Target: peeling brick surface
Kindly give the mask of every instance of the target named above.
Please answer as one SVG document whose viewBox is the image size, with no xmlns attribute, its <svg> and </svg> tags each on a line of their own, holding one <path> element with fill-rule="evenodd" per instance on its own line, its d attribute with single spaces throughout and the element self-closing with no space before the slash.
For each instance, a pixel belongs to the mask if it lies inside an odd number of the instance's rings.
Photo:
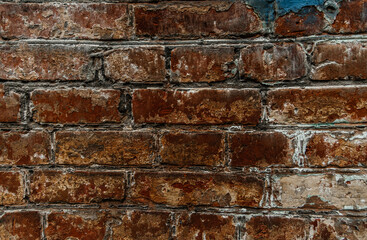
<svg viewBox="0 0 367 240">
<path fill-rule="evenodd" d="M 2 191 L 0 193 L 0 205 L 19 205 L 24 203 L 24 197 L 25 191 L 24 180 L 22 174 L 19 172 L 13 171 L 15 172 L 9 172 L 1 171 L 0 174 L 0 187 Z"/>
<path fill-rule="evenodd" d="M 4 91 L 4 85 L 0 84 L 0 112 L 1 110 L 0 118 L 0 122 L 18 122 L 20 119 L 20 95 L 11 91 L 8 95 Z"/>
</svg>

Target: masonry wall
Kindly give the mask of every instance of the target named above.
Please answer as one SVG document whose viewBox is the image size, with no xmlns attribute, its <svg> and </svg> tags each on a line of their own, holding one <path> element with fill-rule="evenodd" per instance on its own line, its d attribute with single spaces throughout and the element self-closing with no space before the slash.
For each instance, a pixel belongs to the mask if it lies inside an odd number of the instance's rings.
<svg viewBox="0 0 367 240">
<path fill-rule="evenodd" d="M 367 115 L 367 0 L 326 1 L 320 0 L 301 1 L 297 0 L 199 1 L 61 1 L 21 0 L 0 2 L 0 239 L 47 240 L 168 239 L 287 239 L 367 239 L 367 133 L 366 129 Z"/>
</svg>

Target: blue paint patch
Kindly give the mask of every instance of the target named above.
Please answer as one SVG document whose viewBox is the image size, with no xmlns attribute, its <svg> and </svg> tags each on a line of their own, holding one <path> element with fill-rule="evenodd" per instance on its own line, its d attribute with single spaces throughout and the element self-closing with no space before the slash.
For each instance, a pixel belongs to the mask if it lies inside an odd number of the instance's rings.
<svg viewBox="0 0 367 240">
<path fill-rule="evenodd" d="M 273 21 L 275 18 L 274 0 L 247 0 L 246 2 L 251 6 L 260 17 L 261 18 L 267 22 Z"/>
<path fill-rule="evenodd" d="M 297 12 L 304 7 L 309 6 L 321 6 L 324 4 L 324 0 L 276 0 L 277 4 L 277 12 L 278 16 L 282 16 L 292 11 L 296 13 Z"/>
</svg>

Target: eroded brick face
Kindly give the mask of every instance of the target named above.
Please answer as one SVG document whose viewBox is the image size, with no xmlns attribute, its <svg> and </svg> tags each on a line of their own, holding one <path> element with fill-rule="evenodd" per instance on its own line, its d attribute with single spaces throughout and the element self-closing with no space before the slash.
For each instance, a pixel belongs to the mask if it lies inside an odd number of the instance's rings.
<svg viewBox="0 0 367 240">
<path fill-rule="evenodd" d="M 24 200 L 23 200 L 25 192 L 25 188 L 23 175 L 19 172 L 11 172 L 1 171 L 0 174 L 0 187 L 2 191 L 0 193 L 0 205 L 20 205 L 24 203 Z"/>
<path fill-rule="evenodd" d="M 16 93 L 12 92 L 11 92 L 7 94 L 4 92 L 4 86 L 0 84 L 0 110 L 2 114 L 0 116 L 0 122 L 16 122 L 20 120 L 20 95 Z"/>
<path fill-rule="evenodd" d="M 8 212 L 1 216 L 0 221 L 0 238 L 3 239 L 28 240 L 41 240 L 41 217 L 39 213 L 34 211 L 23 211 L 21 212 Z"/>
</svg>

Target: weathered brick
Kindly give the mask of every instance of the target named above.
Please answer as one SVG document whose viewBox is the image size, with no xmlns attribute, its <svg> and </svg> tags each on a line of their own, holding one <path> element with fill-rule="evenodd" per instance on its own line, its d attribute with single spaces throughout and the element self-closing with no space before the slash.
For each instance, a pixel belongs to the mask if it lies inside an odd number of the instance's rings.
<svg viewBox="0 0 367 240">
<path fill-rule="evenodd" d="M 259 167 L 282 166 L 293 166 L 292 159 L 293 150 L 291 144 L 291 140 L 287 138 L 284 134 L 277 132 L 250 132 L 246 133 L 238 133 L 230 134 L 229 147 L 231 154 L 231 160 L 230 165 L 234 167 Z"/>
<path fill-rule="evenodd" d="M 275 22 L 275 34 L 282 36 L 290 36 L 294 37 L 312 35 L 321 34 L 325 26 L 324 16 L 323 12 L 321 12 L 315 7 L 312 6 L 308 7 L 304 7 L 298 13 L 291 12 L 283 16 L 278 17 Z"/>
<path fill-rule="evenodd" d="M 8 212 L 1 216 L 0 221 L 0 239 L 9 240 L 41 240 L 41 218 L 39 213 L 31 211 L 27 212 Z"/>
<path fill-rule="evenodd" d="M 261 103 L 259 90 L 243 90 L 227 89 L 223 90 L 203 89 L 189 91 L 179 90 L 174 91 L 170 90 L 152 89 L 143 89 L 141 90 L 135 90 L 133 96 L 133 116 L 136 123 L 160 123 L 183 124 L 215 124 L 238 123 L 249 125 L 255 125 L 259 122 L 261 113 Z"/>
<path fill-rule="evenodd" d="M 171 77 L 172 81 L 179 82 L 214 82 L 223 81 L 227 79 L 232 78 L 237 74 L 237 65 L 235 61 L 235 55 L 234 48 L 226 47 L 215 48 L 209 47 L 179 47 L 172 50 L 171 55 L 171 71 L 172 69 Z"/>
<path fill-rule="evenodd" d="M 18 44 L 20 45 L 13 46 L 5 45 L 0 47 L 0 78 L 8 80 L 37 81 L 42 81 L 51 80 L 49 81 L 64 80 L 72 81 L 77 80 L 88 80 L 93 78 L 94 71 L 92 71 L 91 59 L 88 54 L 88 50 L 86 47 L 74 46 L 38 44 Z"/>
<path fill-rule="evenodd" d="M 224 136 L 220 133 L 199 133 L 201 132 L 193 133 L 171 132 L 163 135 L 161 139 L 162 146 L 160 150 L 160 154 L 163 164 L 169 164 L 183 166 L 199 165 L 200 166 L 221 166 L 224 162 Z"/>
<path fill-rule="evenodd" d="M 269 121 L 272 123 L 291 124 L 300 123 L 337 123 L 344 122 L 355 123 L 367 121 L 367 111 L 365 107 L 365 103 L 367 99 L 367 87 L 339 87 L 331 88 L 312 88 L 300 89 L 296 88 L 286 89 L 279 89 L 268 91 Z"/>
<path fill-rule="evenodd" d="M 173 5 L 169 4 L 165 5 L 147 5 L 135 8 L 135 24 L 137 36 L 143 37 L 174 38 L 184 38 L 215 37 L 229 37 L 236 36 L 253 35 L 261 31 L 262 27 L 262 23 L 259 17 L 250 7 L 243 3 L 217 2 L 210 2 L 210 4 L 206 3 L 177 4 Z"/>
<path fill-rule="evenodd" d="M 159 240 L 163 240 L 170 239 L 170 226 L 169 228 L 170 214 L 167 212 L 150 212 L 132 211 L 128 211 L 126 215 L 122 217 L 121 223 L 112 227 L 112 235 L 113 239 L 136 240 L 134 239 L 149 240 L 154 239 Z"/>
<path fill-rule="evenodd" d="M 273 177 L 274 183 L 273 187 L 275 202 L 278 207 L 287 208 L 306 208 L 329 209 L 365 209 L 367 206 L 365 200 L 367 194 L 365 190 L 366 186 L 366 175 L 362 174 L 310 174 L 306 175 L 282 175 Z"/>
<path fill-rule="evenodd" d="M 43 90 L 39 89 L 32 92 L 31 95 L 31 100 L 34 106 L 33 111 L 33 117 L 34 121 L 42 123 L 66 123 L 64 124 L 89 123 L 119 122 L 121 118 L 118 110 L 120 99 L 120 92 L 117 90 L 105 90 L 83 89 L 71 89 L 49 90 Z"/>
<path fill-rule="evenodd" d="M 316 133 L 312 136 L 307 145 L 306 154 L 308 161 L 309 166 L 323 167 L 327 166 L 346 167 L 356 167 L 360 166 L 364 167 L 367 166 L 367 147 L 366 132 L 348 132 L 350 133 L 344 132 L 343 133 L 337 132 L 323 132 L 321 133 Z"/>
<path fill-rule="evenodd" d="M 291 217 L 293 218 L 273 216 L 254 216 L 247 222 L 243 231 L 245 234 L 244 240 L 261 239 L 273 240 L 288 239 L 306 239 L 308 232 L 308 224 L 304 219 Z"/>
<path fill-rule="evenodd" d="M 235 239 L 236 234 L 236 230 L 234 221 L 233 216 L 225 216 L 210 214 L 190 213 L 192 214 L 182 213 L 177 217 L 176 222 L 177 225 L 176 230 L 176 238 L 174 238 L 178 240 L 195 239 L 217 239 L 230 240 Z"/>
<path fill-rule="evenodd" d="M 366 13 L 367 13 L 367 0 L 344 0 L 339 3 L 340 4 L 339 13 L 338 13 L 330 31 L 333 33 L 363 33 L 367 31 Z"/>
<path fill-rule="evenodd" d="M 175 206 L 186 205 L 195 205 L 218 206 L 222 207 L 227 206 L 239 206 L 258 207 L 262 198 L 264 189 L 264 180 L 255 176 L 247 176 L 231 174 L 209 174 L 187 173 L 154 173 L 140 172 L 135 174 L 134 178 L 135 182 L 133 183 L 131 195 L 131 201 L 139 203 L 151 203 L 166 204 Z"/>
<path fill-rule="evenodd" d="M 24 198 L 25 190 L 24 183 L 22 175 L 18 172 L 7 172 L 1 171 L 0 174 L 0 205 L 19 205 L 23 203 L 24 203 L 23 196 Z"/>
<path fill-rule="evenodd" d="M 37 165 L 50 163 L 49 162 L 51 148 L 50 137 L 46 132 L 40 131 L 32 131 L 30 132 L 0 132 L 0 165 Z"/>
<path fill-rule="evenodd" d="M 20 95 L 11 91 L 9 94 L 5 94 L 4 89 L 4 85 L 0 84 L 0 113 L 1 111 L 0 118 L 0 122 L 18 122 L 20 119 Z"/>
<path fill-rule="evenodd" d="M 278 43 L 276 44 L 261 44 L 249 45 L 241 50 L 240 69 L 241 75 L 247 78 L 253 79 L 260 82 L 269 81 L 275 81 L 294 80 L 303 77 L 306 73 L 306 55 L 301 46 L 295 43 Z"/>
<path fill-rule="evenodd" d="M 48 240 L 70 239 L 87 240 L 103 240 L 106 234 L 108 223 L 109 218 L 107 213 L 95 211 L 80 211 L 76 212 L 74 211 L 72 212 L 52 212 L 47 215 L 47 227 L 45 230 L 45 235 Z"/>
<path fill-rule="evenodd" d="M 124 197 L 125 179 L 125 174 L 118 172 L 89 172 L 79 171 L 71 173 L 66 173 L 59 171 L 36 171 L 31 175 L 30 182 L 30 200 L 33 202 L 48 203 L 57 203 L 61 202 L 72 203 L 89 203 L 100 202 L 104 200 L 122 200 Z"/>
<path fill-rule="evenodd" d="M 142 132 L 98 131 L 62 131 L 56 133 L 55 142 L 56 140 L 56 163 L 59 164 L 86 165 L 98 164 L 103 165 L 117 165 L 121 166 L 128 165 L 151 165 L 155 157 L 155 140 L 153 135 L 148 132 Z"/>
<path fill-rule="evenodd" d="M 66 4 L 56 3 L 5 3 L 0 6 L 0 12 L 2 19 L 0 26 L 0 34 L 2 38 L 7 39 L 39 38 L 50 39 L 121 39 L 126 39 L 131 35 L 128 19 L 127 4 L 87 3 L 70 3 Z"/>
<path fill-rule="evenodd" d="M 365 63 L 367 60 L 367 43 L 352 41 L 354 42 L 332 43 L 323 43 L 317 44 L 313 53 L 312 58 L 313 68 L 310 77 L 314 80 L 324 80 L 363 79 L 367 79 L 367 70 L 365 67 Z"/>
<path fill-rule="evenodd" d="M 124 48 L 113 51 L 109 53 L 104 57 L 104 61 L 105 75 L 115 81 L 132 82 L 161 82 L 165 80 L 165 53 L 163 47 L 140 47 L 138 48 Z"/>
</svg>

